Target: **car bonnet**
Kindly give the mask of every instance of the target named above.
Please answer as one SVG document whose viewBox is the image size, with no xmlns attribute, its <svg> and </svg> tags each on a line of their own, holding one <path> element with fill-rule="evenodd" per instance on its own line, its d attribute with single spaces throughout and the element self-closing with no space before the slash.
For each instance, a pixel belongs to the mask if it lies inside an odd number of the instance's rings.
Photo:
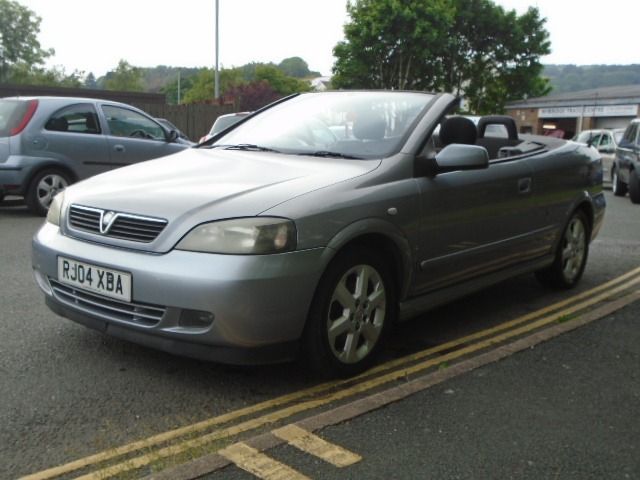
<svg viewBox="0 0 640 480">
<path fill-rule="evenodd" d="M 379 165 L 380 160 L 352 160 L 310 157 L 272 153 L 198 149 L 189 149 L 174 155 L 133 165 L 93 177 L 68 188 L 65 197 L 65 206 L 76 205 L 167 220 L 167 227 L 155 241 L 145 244 L 103 237 L 99 242 L 155 251 L 167 251 L 185 234 L 196 225 L 221 219 L 255 216 L 276 205 L 309 192 L 371 172 Z M 73 230 L 72 235 L 96 241 L 95 234 Z"/>
</svg>

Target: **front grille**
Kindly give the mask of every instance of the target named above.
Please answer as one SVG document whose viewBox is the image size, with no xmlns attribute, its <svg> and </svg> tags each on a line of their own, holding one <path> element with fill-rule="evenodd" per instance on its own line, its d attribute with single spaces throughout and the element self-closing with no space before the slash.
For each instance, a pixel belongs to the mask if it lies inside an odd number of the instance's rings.
<svg viewBox="0 0 640 480">
<path fill-rule="evenodd" d="M 80 309 L 105 319 L 126 322 L 141 326 L 152 327 L 158 324 L 166 311 L 165 307 L 156 305 L 137 303 L 128 303 L 98 295 L 82 290 L 62 284 L 50 278 L 49 281 L 56 299 L 67 306 Z"/>
<path fill-rule="evenodd" d="M 72 228 L 104 236 L 139 242 L 149 243 L 156 239 L 167 224 L 166 220 L 120 212 L 116 212 L 77 205 L 71 205 L 69 212 L 69 223 Z"/>
</svg>

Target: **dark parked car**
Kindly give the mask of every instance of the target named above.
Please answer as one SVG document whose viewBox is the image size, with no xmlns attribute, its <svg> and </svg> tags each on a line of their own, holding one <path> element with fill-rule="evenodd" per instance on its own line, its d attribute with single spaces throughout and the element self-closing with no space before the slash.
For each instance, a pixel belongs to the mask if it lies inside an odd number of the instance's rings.
<svg viewBox="0 0 640 480">
<path fill-rule="evenodd" d="M 180 139 L 177 132 L 166 128 L 142 111 L 131 106 L 115 102 L 84 98 L 52 97 L 13 97 L 0 99 L 0 200 L 6 195 L 18 195 L 24 197 L 29 208 L 35 213 L 45 215 L 54 195 L 72 183 L 115 168 L 171 154 L 189 147 L 191 143 Z"/>
<path fill-rule="evenodd" d="M 533 271 L 543 283 L 567 289 L 577 285 L 586 265 L 590 242 L 601 228 L 605 207 L 600 156 L 594 149 L 570 141 L 540 136 L 518 135 L 514 120 L 503 116 L 482 117 L 477 126 L 468 118 L 447 115 L 459 104 L 453 95 L 395 91 L 305 93 L 278 101 L 209 143 L 166 158 L 113 171 L 71 186 L 55 198 L 43 227 L 33 239 L 33 265 L 36 280 L 51 310 L 84 325 L 121 338 L 177 354 L 233 363 L 278 362 L 302 353 L 319 372 L 341 375 L 356 374 L 372 364 L 392 323 L 517 275 Z M 485 137 L 488 125 L 504 125 L 508 137 Z M 342 137 L 332 133 L 340 128 L 350 133 Z"/>
<path fill-rule="evenodd" d="M 628 191 L 631 202 L 636 204 L 640 204 L 640 119 L 635 119 L 629 124 L 616 150 L 612 175 L 612 183 L 613 193 L 618 196 L 624 196 Z"/>
</svg>

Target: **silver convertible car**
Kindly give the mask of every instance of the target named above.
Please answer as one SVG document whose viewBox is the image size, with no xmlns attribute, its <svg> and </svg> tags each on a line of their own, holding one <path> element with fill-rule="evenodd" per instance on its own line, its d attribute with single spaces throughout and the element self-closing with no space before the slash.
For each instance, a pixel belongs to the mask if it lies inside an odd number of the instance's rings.
<svg viewBox="0 0 640 480">
<path fill-rule="evenodd" d="M 567 140 L 518 134 L 512 119 L 501 116 L 482 117 L 476 125 L 465 117 L 449 115 L 459 104 L 453 95 L 412 92 L 344 91 L 296 95 L 275 103 L 195 149 L 102 174 L 72 186 L 55 197 L 45 223 L 33 238 L 33 266 L 36 279 L 51 310 L 76 322 L 120 338 L 176 354 L 229 363 L 279 362 L 302 354 L 314 369 L 326 375 L 353 375 L 371 366 L 392 324 L 513 276 L 533 271 L 544 284 L 564 288 L 574 287 L 581 277 L 587 260 L 589 245 L 600 229 L 605 209 L 601 160 L 595 150 Z M 487 125 L 505 126 L 507 137 L 489 137 Z"/>
</svg>

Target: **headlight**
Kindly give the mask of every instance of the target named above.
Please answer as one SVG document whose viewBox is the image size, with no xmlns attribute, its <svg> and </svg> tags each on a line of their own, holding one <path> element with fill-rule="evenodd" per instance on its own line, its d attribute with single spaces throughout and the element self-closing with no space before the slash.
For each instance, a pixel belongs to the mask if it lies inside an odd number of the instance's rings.
<svg viewBox="0 0 640 480">
<path fill-rule="evenodd" d="M 251 217 L 214 222 L 200 225 L 189 232 L 177 245 L 175 249 L 202 252 L 228 254 L 265 254 L 280 253 L 294 250 L 296 245 L 296 231 L 294 223 L 290 220 L 280 218 L 258 217 Z"/>
<path fill-rule="evenodd" d="M 47 213 L 46 221 L 59 227 L 60 221 L 61 211 L 64 198 L 64 192 L 60 192 L 54 197 L 50 206 Z"/>
</svg>

